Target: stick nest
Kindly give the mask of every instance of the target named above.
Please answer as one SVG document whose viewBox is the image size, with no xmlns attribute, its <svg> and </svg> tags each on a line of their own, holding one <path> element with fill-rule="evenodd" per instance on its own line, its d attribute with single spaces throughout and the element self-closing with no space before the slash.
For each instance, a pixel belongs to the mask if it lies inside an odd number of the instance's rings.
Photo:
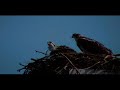
<svg viewBox="0 0 120 90">
<path fill-rule="evenodd" d="M 113 74 L 119 74 L 120 72 L 120 58 L 114 58 L 107 61 L 104 60 L 104 56 L 100 55 L 89 54 L 79 53 L 58 53 L 60 52 L 48 55 L 46 55 L 43 57 L 38 59 L 34 59 L 32 58 L 30 59 L 34 62 L 29 62 L 27 65 L 19 64 L 23 67 L 17 71 L 21 72 L 19 71 L 24 70 L 24 73 L 22 74 L 92 74 L 94 71 L 94 74 L 97 74 L 96 70 L 97 71 L 101 71 L 102 69 L 102 74 L 106 74 L 104 73 L 110 74 L 108 73 Z M 81 72 L 86 70 L 88 71 L 86 72 Z"/>
</svg>

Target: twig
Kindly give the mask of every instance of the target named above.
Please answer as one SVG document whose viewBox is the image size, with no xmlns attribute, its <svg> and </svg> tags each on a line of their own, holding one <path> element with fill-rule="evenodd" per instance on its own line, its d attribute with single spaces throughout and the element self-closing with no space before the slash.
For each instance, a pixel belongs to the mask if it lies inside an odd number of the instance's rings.
<svg viewBox="0 0 120 90">
<path fill-rule="evenodd" d="M 110 62 L 111 61 L 115 60 L 113 59 L 108 61 L 104 60 L 106 61 L 102 64 L 100 65 L 104 65 Z"/>
<path fill-rule="evenodd" d="M 46 55 L 48 54 L 35 50 L 36 52 Z"/>
<path fill-rule="evenodd" d="M 31 60 L 36 61 L 38 60 L 31 58 Z"/>
<path fill-rule="evenodd" d="M 24 66 L 26 66 L 20 63 L 19 64 L 19 65 Z"/>
<path fill-rule="evenodd" d="M 24 69 L 26 68 L 22 68 L 17 70 L 19 72 Z"/>
<path fill-rule="evenodd" d="M 83 69 L 89 69 L 100 63 L 100 61 L 98 62 L 93 65 L 89 67 Z"/>
<path fill-rule="evenodd" d="M 61 72 L 65 67 L 66 66 L 70 63 L 67 63 L 62 69 L 57 72 L 57 74 Z"/>
<path fill-rule="evenodd" d="M 115 54 L 112 56 L 120 56 L 120 54 Z"/>
<path fill-rule="evenodd" d="M 79 69 L 78 71 L 77 67 L 73 66 L 75 65 L 70 61 L 71 60 L 67 58 L 64 54 L 60 53 L 60 54 L 66 58 L 69 62 L 76 70 L 80 75 Z"/>
</svg>

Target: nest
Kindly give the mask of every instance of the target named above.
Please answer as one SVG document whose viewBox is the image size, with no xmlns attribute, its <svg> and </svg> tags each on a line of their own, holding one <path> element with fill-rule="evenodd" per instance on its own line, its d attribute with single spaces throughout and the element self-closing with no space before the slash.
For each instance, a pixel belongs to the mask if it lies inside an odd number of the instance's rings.
<svg viewBox="0 0 120 90">
<path fill-rule="evenodd" d="M 57 52 L 59 53 L 55 53 L 48 55 L 45 54 L 45 56 L 41 58 L 37 59 L 30 58 L 34 62 L 31 62 L 26 65 L 20 64 L 23 68 L 19 69 L 18 71 L 24 70 L 24 73 L 22 74 L 66 74 L 64 75 L 69 74 L 119 74 L 120 72 L 120 58 L 116 57 L 117 58 L 113 58 L 107 61 L 104 60 L 104 56 L 102 55 L 87 54 L 83 53 L 65 53 Z M 45 53 L 40 52 L 43 54 Z"/>
</svg>

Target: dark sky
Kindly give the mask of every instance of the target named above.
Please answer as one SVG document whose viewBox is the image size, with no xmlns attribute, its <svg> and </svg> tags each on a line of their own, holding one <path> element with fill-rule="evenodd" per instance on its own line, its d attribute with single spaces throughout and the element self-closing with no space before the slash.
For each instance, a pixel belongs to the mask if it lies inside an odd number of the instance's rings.
<svg viewBox="0 0 120 90">
<path fill-rule="evenodd" d="M 20 61 L 23 65 L 29 63 L 31 58 L 40 58 L 44 56 L 35 52 L 35 50 L 38 50 L 44 52 L 47 50 L 47 41 L 52 41 L 58 45 L 66 45 L 74 49 L 79 52 L 80 51 L 76 45 L 75 41 L 71 37 L 73 33 L 79 33 L 86 36 L 99 41 L 109 48 L 115 53 L 120 53 L 120 44 L 119 40 L 120 36 L 120 16 L 49 16 L 45 15 L 47 16 L 0 16 L 0 74 L 21 74 L 16 70 L 22 67 L 19 64 Z"/>
</svg>

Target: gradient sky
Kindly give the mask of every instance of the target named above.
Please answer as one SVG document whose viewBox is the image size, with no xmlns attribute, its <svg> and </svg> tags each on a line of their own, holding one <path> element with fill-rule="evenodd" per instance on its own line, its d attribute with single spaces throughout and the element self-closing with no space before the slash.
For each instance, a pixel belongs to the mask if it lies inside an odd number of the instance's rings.
<svg viewBox="0 0 120 90">
<path fill-rule="evenodd" d="M 18 64 L 20 63 L 25 64 L 29 63 L 31 58 L 40 58 L 44 56 L 44 55 L 35 52 L 35 50 L 38 50 L 44 52 L 47 50 L 47 41 L 52 41 L 58 45 L 66 45 L 74 49 L 79 52 L 80 51 L 76 45 L 75 41 L 71 37 L 73 33 L 79 33 L 86 36 L 99 41 L 109 48 L 114 52 L 112 53 L 120 53 L 120 41 L 119 43 L 120 35 L 120 16 L 46 16 L 34 16 L 30 15 L 32 16 L 0 16 L 0 74 L 20 74 L 23 72 L 17 72 L 17 69 L 19 69 L 22 67 Z"/>
</svg>

